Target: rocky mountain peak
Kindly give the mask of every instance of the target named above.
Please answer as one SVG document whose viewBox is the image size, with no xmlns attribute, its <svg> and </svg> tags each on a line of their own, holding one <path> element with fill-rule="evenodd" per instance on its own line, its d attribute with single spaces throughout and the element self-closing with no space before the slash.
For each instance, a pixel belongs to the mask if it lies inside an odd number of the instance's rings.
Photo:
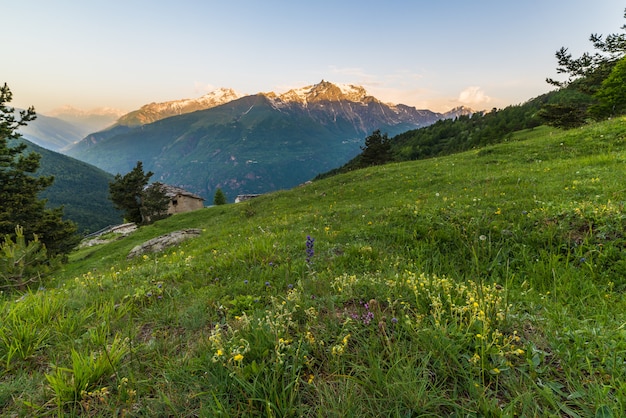
<svg viewBox="0 0 626 418">
<path fill-rule="evenodd" d="M 219 88 L 195 99 L 186 99 L 164 102 L 146 104 L 139 109 L 131 112 L 119 118 L 116 125 L 135 126 L 146 124 L 168 117 L 179 115 L 196 111 L 209 109 L 229 102 L 242 97 L 231 88 Z"/>
<path fill-rule="evenodd" d="M 320 83 L 300 88 L 290 90 L 278 97 L 284 101 L 294 101 L 302 103 L 310 103 L 324 101 L 343 101 L 362 102 L 368 96 L 364 87 L 346 84 L 336 84 L 323 80 Z"/>
<path fill-rule="evenodd" d="M 475 113 L 476 113 L 476 111 L 466 106 L 462 105 L 454 108 L 443 114 L 444 119 L 453 119 L 460 116 L 470 116 Z"/>
<path fill-rule="evenodd" d="M 241 97 L 236 91 L 230 88 L 218 88 L 200 97 L 197 101 L 214 105 L 218 105 L 226 103 L 237 99 Z"/>
</svg>

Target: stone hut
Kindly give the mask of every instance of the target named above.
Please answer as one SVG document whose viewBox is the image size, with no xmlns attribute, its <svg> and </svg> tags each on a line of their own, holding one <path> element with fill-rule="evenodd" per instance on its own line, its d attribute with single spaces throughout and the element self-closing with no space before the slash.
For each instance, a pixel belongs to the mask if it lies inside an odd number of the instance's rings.
<svg viewBox="0 0 626 418">
<path fill-rule="evenodd" d="M 166 195 L 170 200 L 167 214 L 174 214 L 192 211 L 204 208 L 204 199 L 200 196 L 187 191 L 181 188 L 168 185 L 162 185 Z"/>
</svg>

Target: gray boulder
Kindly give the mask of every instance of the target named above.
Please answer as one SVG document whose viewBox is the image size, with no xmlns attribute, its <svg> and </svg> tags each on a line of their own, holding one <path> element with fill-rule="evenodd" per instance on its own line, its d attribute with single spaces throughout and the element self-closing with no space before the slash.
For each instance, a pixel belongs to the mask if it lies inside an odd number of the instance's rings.
<svg viewBox="0 0 626 418">
<path fill-rule="evenodd" d="M 162 251 L 167 248 L 176 245 L 185 240 L 199 236 L 201 232 L 200 229 L 192 228 L 193 229 L 188 229 L 176 231 L 151 239 L 133 248 L 128 255 L 127 260 L 147 253 L 154 253 Z"/>
</svg>

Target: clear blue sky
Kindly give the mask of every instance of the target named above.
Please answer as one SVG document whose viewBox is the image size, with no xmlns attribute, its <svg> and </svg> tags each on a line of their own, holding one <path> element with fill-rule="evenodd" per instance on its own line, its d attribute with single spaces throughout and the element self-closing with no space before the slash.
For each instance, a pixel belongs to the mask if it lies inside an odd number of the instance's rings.
<svg viewBox="0 0 626 418">
<path fill-rule="evenodd" d="M 146 103 L 198 97 L 218 87 L 230 87 L 243 94 L 273 91 L 280 93 L 291 88 L 314 84 L 322 80 L 363 85 L 371 95 L 385 101 L 444 111 L 463 103 L 479 110 L 517 104 L 550 90 L 545 77 L 556 77 L 554 52 L 564 45 L 576 56 L 593 48 L 588 40 L 590 33 L 619 33 L 624 23 L 624 2 L 609 0 L 474 0 L 299 1 L 295 0 L 167 0 L 74 0 L 0 0 L 3 39 L 0 62 L 0 83 L 7 82 L 14 95 L 13 107 L 34 106 L 41 114 L 66 104 L 79 108 L 112 107 L 130 111 Z"/>
</svg>

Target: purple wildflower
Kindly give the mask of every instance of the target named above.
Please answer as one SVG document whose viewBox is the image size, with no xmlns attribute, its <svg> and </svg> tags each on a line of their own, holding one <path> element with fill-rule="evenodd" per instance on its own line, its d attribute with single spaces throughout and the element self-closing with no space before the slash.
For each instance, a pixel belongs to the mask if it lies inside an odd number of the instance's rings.
<svg viewBox="0 0 626 418">
<path fill-rule="evenodd" d="M 362 318 L 361 318 L 364 325 L 369 325 L 370 323 L 374 318 L 374 314 L 370 311 L 369 310 L 364 314 L 363 314 Z"/>
<path fill-rule="evenodd" d="M 310 263 L 312 258 L 314 255 L 314 242 L 315 240 L 309 235 L 308 234 L 306 241 L 306 263 Z"/>
</svg>

